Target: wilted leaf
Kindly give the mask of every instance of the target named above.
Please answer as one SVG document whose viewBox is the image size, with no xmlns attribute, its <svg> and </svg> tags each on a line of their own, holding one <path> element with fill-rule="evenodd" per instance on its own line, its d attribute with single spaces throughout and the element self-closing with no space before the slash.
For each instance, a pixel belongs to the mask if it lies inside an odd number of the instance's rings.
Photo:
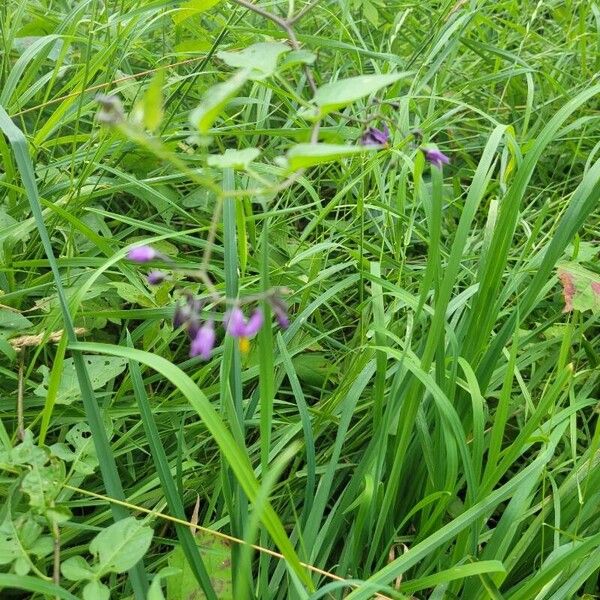
<svg viewBox="0 0 600 600">
<path fill-rule="evenodd" d="M 200 104 L 191 114 L 190 119 L 191 124 L 204 134 L 208 132 L 228 101 L 244 84 L 248 79 L 248 72 L 245 70 L 240 70 L 229 79 L 222 83 L 215 85 L 208 90 Z"/>
<path fill-rule="evenodd" d="M 570 312 L 573 310 L 585 311 L 590 310 L 595 314 L 600 312 L 600 275 L 585 268 L 574 262 L 565 262 L 558 265 L 558 276 L 563 288 L 563 295 L 565 303 L 564 312 Z"/>
<path fill-rule="evenodd" d="M 126 360 L 121 358 L 105 357 L 87 354 L 84 358 L 90 378 L 93 390 L 101 388 L 124 371 L 126 366 Z M 80 397 L 79 383 L 72 358 L 65 360 L 56 399 L 57 404 L 69 405 Z M 34 390 L 35 395 L 45 398 L 47 394 L 47 389 L 49 374 L 49 369 L 43 364 L 37 371 L 43 375 L 43 383 Z"/>
<path fill-rule="evenodd" d="M 345 106 L 361 98 L 374 93 L 387 86 L 392 84 L 401 79 L 410 75 L 410 72 L 399 72 L 382 75 L 363 75 L 333 82 L 324 85 L 317 90 L 314 97 L 314 101 L 319 108 L 321 116 Z"/>
<path fill-rule="evenodd" d="M 263 42 L 254 44 L 238 52 L 224 51 L 217 53 L 218 57 L 229 66 L 248 70 L 248 76 L 250 79 L 261 80 L 273 74 L 276 70 L 278 60 L 281 54 L 285 53 L 290 51 L 290 47 L 284 43 L 278 42 Z"/>
<path fill-rule="evenodd" d="M 379 146 L 370 146 L 366 147 L 358 146 L 315 143 L 317 144 L 299 144 L 291 148 L 287 154 L 287 166 L 290 171 L 335 161 L 350 156 L 379 149 Z"/>
<path fill-rule="evenodd" d="M 250 163 L 260 155 L 260 151 L 256 148 L 245 148 L 247 149 L 239 150 L 227 149 L 224 154 L 218 155 L 209 155 L 207 159 L 207 164 L 210 166 L 222 168 L 231 168 L 241 170 L 246 169 Z"/>
<path fill-rule="evenodd" d="M 214 589 L 219 600 L 233 600 L 231 562 L 231 550 L 226 542 L 214 536 L 200 532 L 195 538 Z M 201 600 L 205 597 L 190 568 L 182 548 L 178 546 L 170 553 L 168 561 L 169 566 L 174 567 L 181 570 L 181 575 L 167 580 L 167 600 L 177 600 L 193 598 L 197 600 Z"/>
<path fill-rule="evenodd" d="M 130 569 L 143 557 L 150 545 L 153 535 L 153 530 L 131 516 L 114 523 L 100 532 L 91 542 L 89 548 L 91 553 L 96 557 L 98 564 L 95 570 L 99 577 L 110 572 L 121 573 Z"/>
</svg>

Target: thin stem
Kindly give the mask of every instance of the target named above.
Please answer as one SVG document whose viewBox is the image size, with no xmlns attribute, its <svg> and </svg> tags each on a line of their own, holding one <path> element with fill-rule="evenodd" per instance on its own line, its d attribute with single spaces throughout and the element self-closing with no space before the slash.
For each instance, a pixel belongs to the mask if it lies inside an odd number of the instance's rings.
<svg viewBox="0 0 600 600">
<path fill-rule="evenodd" d="M 292 26 L 297 22 L 303 18 L 307 13 L 317 6 L 320 0 L 313 0 L 313 2 L 305 5 L 303 9 L 301 9 L 298 13 L 287 20 L 288 24 Z"/>
<path fill-rule="evenodd" d="M 17 400 L 17 428 L 18 436 L 21 441 L 25 439 L 24 414 L 24 372 L 25 350 L 24 348 L 19 362 L 18 377 Z"/>
</svg>

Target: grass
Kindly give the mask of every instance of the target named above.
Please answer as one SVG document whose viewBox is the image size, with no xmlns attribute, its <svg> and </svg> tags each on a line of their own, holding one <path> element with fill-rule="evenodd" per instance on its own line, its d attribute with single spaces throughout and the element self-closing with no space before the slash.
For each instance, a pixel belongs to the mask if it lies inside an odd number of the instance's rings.
<svg viewBox="0 0 600 600">
<path fill-rule="evenodd" d="M 272 16 L 254 13 L 243 2 L 221 1 L 199 13 L 169 2 L 8 0 L 0 6 L 3 50 L 0 54 L 0 290 L 0 596 L 10 598 L 179 598 L 193 590 L 218 599 L 433 598 L 532 600 L 600 597 L 598 367 L 598 305 L 566 313 L 557 265 L 576 261 L 598 281 L 600 4 L 589 0 L 380 2 L 256 2 Z M 216 316 L 218 343 L 209 361 L 189 357 L 187 336 L 172 326 L 172 318 L 182 287 L 210 302 L 256 297 L 268 322 L 243 353 Z M 189 116 L 233 72 L 222 52 L 289 38 L 317 56 L 312 64 L 280 64 L 270 76 L 247 81 L 216 111 L 208 147 L 194 133 Z M 279 160 L 291 147 L 310 140 L 354 147 L 367 126 L 385 121 L 391 129 L 390 146 L 288 173 Z M 305 110 L 311 106 L 311 85 L 391 71 L 411 72 L 397 83 L 331 110 L 315 125 Z M 98 533 L 131 516 L 154 532 L 149 547 L 132 541 L 108 568 L 93 541 Z M 144 268 L 126 259 L 127 250 L 144 241 L 170 257 L 172 278 L 156 286 L 147 285 Z M 97 92 L 118 94 L 128 118 L 105 127 L 98 120 Z M 206 155 L 256 148 L 261 154 L 244 168 L 209 166 Z M 276 327 L 269 293 L 287 287 L 290 327 Z M 428 164 L 419 148 L 433 143 L 452 159 L 442 170 Z M 85 559 L 92 573 L 73 578 L 67 561 Z"/>
</svg>

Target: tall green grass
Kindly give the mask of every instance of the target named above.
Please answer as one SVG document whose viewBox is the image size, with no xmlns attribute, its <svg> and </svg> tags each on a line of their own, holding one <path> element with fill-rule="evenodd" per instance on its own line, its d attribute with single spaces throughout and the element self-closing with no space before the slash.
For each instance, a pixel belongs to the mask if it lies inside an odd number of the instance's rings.
<svg viewBox="0 0 600 600">
<path fill-rule="evenodd" d="M 30 508 L 20 486 L 26 471 L 6 463 L 9 450 L 19 445 L 17 401 L 22 386 L 24 423 L 41 447 L 64 442 L 73 425 L 88 424 L 98 460 L 90 473 L 66 468 L 57 502 L 71 511 L 52 553 L 28 558 L 42 576 L 18 575 L 13 564 L 0 565 L 1 597 L 76 598 L 81 591 L 62 576 L 52 577 L 57 561 L 84 554 L 97 531 L 128 514 L 148 519 L 156 532 L 142 565 L 107 580 L 113 598 L 145 598 L 152 576 L 163 573 L 169 598 L 168 565 L 180 545 L 186 558 L 186 578 L 209 598 L 225 598 L 205 535 L 194 537 L 181 520 L 232 536 L 226 579 L 235 599 L 393 598 L 551 600 L 599 597 L 600 541 L 597 313 L 565 312 L 556 264 L 571 259 L 598 273 L 600 7 L 595 1 L 387 2 L 321 0 L 294 25 L 298 42 L 318 56 L 312 68 L 317 85 L 360 74 L 407 70 L 414 74 L 378 96 L 384 103 L 357 102 L 321 122 L 320 141 L 353 145 L 364 130 L 364 120 L 380 112 L 393 123 L 390 148 L 306 170 L 279 193 L 249 194 L 282 173 L 274 158 L 310 137 L 311 123 L 299 114 L 307 85 L 302 68 L 246 84 L 216 124 L 211 154 L 259 146 L 261 154 L 249 173 L 207 168 L 202 150 L 190 136 L 189 114 L 226 69 L 216 53 L 286 36 L 275 24 L 226 0 L 185 21 L 174 3 L 121 0 L 117 3 L 7 0 L 0 8 L 3 50 L 0 54 L 0 289 L 0 496 L 0 522 L 16 527 Z M 207 270 L 218 291 L 232 299 L 278 287 L 289 288 L 290 328 L 263 328 L 246 356 L 228 336 L 206 363 L 188 357 L 186 340 L 170 325 L 178 293 L 171 283 L 148 287 L 142 270 L 124 259 L 126 246 L 142 241 L 153 243 L 185 270 L 201 267 L 215 208 L 222 209 Z M 118 93 L 128 113 L 134 110 L 157 70 L 163 70 L 165 115 L 152 143 L 98 125 L 96 92 Z M 121 359 L 122 370 L 98 387 L 87 356 Z M 443 171 L 430 167 L 417 147 L 419 136 L 451 156 Z M 79 390 L 61 397 L 65 364 L 74 364 Z M 302 10 L 304 2 L 259 2 L 281 16 Z M 24 349 L 13 350 L 23 335 L 39 336 Z M 203 295 L 202 284 L 189 282 L 188 289 Z M 67 335 L 58 345 L 52 334 L 64 329 Z"/>
</svg>

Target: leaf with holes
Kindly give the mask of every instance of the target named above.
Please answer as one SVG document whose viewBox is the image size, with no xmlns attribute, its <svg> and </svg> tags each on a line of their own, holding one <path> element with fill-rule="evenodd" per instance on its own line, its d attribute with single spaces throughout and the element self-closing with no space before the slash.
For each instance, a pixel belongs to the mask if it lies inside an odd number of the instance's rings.
<svg viewBox="0 0 600 600">
<path fill-rule="evenodd" d="M 231 550 L 225 541 L 213 535 L 199 532 L 196 537 L 198 547 L 215 591 L 219 600 L 233 600 L 231 561 Z M 179 600 L 183 598 L 193 598 L 201 600 L 205 597 L 189 566 L 182 549 L 179 545 L 170 554 L 168 560 L 169 566 L 181 570 L 181 576 L 167 580 L 167 600 Z"/>
<path fill-rule="evenodd" d="M 89 547 L 90 551 L 97 559 L 95 570 L 98 577 L 111 572 L 122 573 L 130 569 L 141 560 L 149 547 L 153 536 L 153 530 L 132 516 L 118 521 L 101 531 L 92 541 Z"/>
<path fill-rule="evenodd" d="M 91 429 L 86 423 L 79 423 L 70 429 L 66 436 L 66 443 L 56 443 L 50 446 L 50 450 L 54 455 L 63 460 L 69 462 L 73 462 L 73 469 L 77 472 L 86 475 L 92 474 L 98 465 L 95 448 L 93 443 Z M 108 436 L 110 440 L 111 435 L 109 432 Z"/>
<path fill-rule="evenodd" d="M 114 379 L 124 371 L 126 366 L 126 361 L 120 358 L 104 357 L 93 355 L 85 355 L 84 359 L 86 364 L 93 390 L 98 390 Z M 65 360 L 56 399 L 56 404 L 69 405 L 80 398 L 80 390 L 76 372 L 72 358 Z M 34 395 L 46 398 L 50 370 L 43 364 L 37 371 L 42 374 L 43 381 L 34 391 Z"/>
<path fill-rule="evenodd" d="M 565 304 L 563 312 L 570 312 L 573 310 L 585 311 L 589 310 L 596 314 L 600 313 L 600 275 L 581 266 L 577 263 L 573 262 L 564 262 L 559 264 L 558 269 L 558 277 L 562 285 Z"/>
<path fill-rule="evenodd" d="M 218 52 L 217 55 L 223 62 L 232 67 L 247 69 L 249 79 L 258 80 L 264 79 L 276 72 L 277 67 L 277 63 L 281 55 L 290 51 L 290 47 L 284 43 L 278 42 L 260 42 L 252 45 L 238 52 L 224 51 Z"/>
<path fill-rule="evenodd" d="M 31 469 L 24 477 L 21 484 L 21 488 L 29 497 L 29 503 L 32 508 L 43 514 L 46 510 L 54 507 L 55 501 L 62 488 L 65 477 L 65 467 L 63 462 L 55 459 L 45 466 L 37 465 L 32 466 Z"/>
</svg>

